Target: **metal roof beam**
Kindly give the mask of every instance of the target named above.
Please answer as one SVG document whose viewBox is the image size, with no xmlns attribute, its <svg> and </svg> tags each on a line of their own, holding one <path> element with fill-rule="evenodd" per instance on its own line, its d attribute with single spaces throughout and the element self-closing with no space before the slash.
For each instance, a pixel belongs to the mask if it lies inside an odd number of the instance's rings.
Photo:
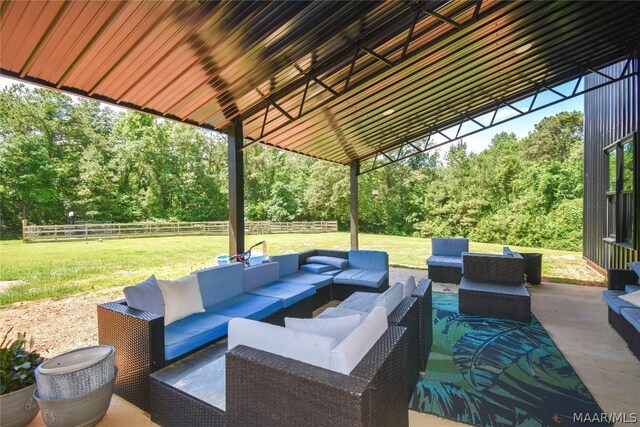
<svg viewBox="0 0 640 427">
<path fill-rule="evenodd" d="M 480 128 L 467 132 L 452 139 L 445 134 L 436 126 L 426 129 L 423 136 L 416 135 L 411 137 L 407 137 L 402 141 L 377 151 L 370 158 L 377 160 L 373 162 L 362 160 L 360 174 L 367 173 L 406 159 L 416 155 L 451 143 L 455 141 L 493 127 L 559 103 L 631 77 L 640 75 L 638 70 L 629 73 L 630 63 L 634 58 L 630 56 L 625 63 L 625 73 L 616 77 L 608 76 L 600 72 L 596 74 L 606 77 L 607 81 L 593 87 L 577 91 L 578 86 L 584 75 L 590 72 L 589 67 L 578 77 L 578 81 L 571 95 L 565 95 L 554 89 L 548 88 L 544 82 L 539 85 L 529 109 L 525 111 L 514 108 L 511 104 L 513 99 L 518 99 L 518 95 L 498 100 L 493 106 L 473 112 L 465 112 L 461 114 L 461 120 L 476 123 Z M 560 99 L 553 100 L 533 107 L 541 86 L 561 96 Z M 436 134 L 442 135 L 447 141 L 431 145 L 426 143 L 425 148 L 415 147 L 414 142 L 431 137 Z M 495 117 L 501 106 L 508 106 L 519 113 L 495 122 Z M 410 144 L 417 151 L 395 158 L 391 158 L 388 153 Z M 490 125 L 484 126 L 475 119 L 493 112 L 493 117 Z M 388 159 L 381 163 L 376 161 L 381 157 Z"/>
<path fill-rule="evenodd" d="M 399 60 L 395 62 L 390 60 L 386 57 L 377 53 L 371 48 L 363 44 L 361 40 L 353 44 L 355 48 L 353 54 L 350 58 L 350 66 L 345 83 L 344 88 L 339 92 L 327 85 L 316 77 L 317 72 L 313 70 L 304 72 L 298 65 L 294 65 L 299 72 L 312 79 L 326 90 L 332 94 L 332 96 L 298 116 L 296 120 L 324 106 L 340 97 L 345 95 L 348 90 L 363 84 L 378 76 L 377 72 L 369 78 L 358 82 L 354 86 L 350 83 L 357 60 L 361 52 L 368 54 L 389 66 L 388 70 L 401 64 L 432 45 L 451 35 L 449 33 L 437 38 L 433 42 L 421 47 L 418 51 L 410 53 L 404 52 L 404 48 L 408 46 L 413 36 L 413 31 L 417 23 L 420 19 L 423 9 L 411 7 L 408 10 L 416 13 L 411 13 L 412 24 L 409 28 L 408 36 L 403 46 L 401 56 Z M 265 143 L 264 139 L 268 138 L 268 136 L 286 126 L 290 125 L 293 120 L 288 122 L 266 132 L 259 138 L 261 143 Z M 476 23 L 480 16 L 479 14 L 476 19 L 470 19 L 465 22 L 455 26 L 457 31 L 464 29 Z M 247 110 L 243 115 L 247 117 L 250 117 L 267 107 L 264 104 Z M 293 89 L 284 88 L 280 91 L 273 94 L 273 98 L 282 98 L 287 96 Z M 477 8 L 478 2 L 474 3 L 469 3 L 470 7 Z M 463 13 L 465 9 L 460 9 L 455 14 Z M 296 84 L 294 89 L 300 87 Z M 490 13 L 495 13 L 495 8 Z M 339 60 L 340 64 L 345 60 Z M 439 17 L 444 15 L 438 13 Z M 323 63 L 323 67 L 328 66 Z M 432 16 L 428 14 L 424 16 Z M 440 27 L 436 27 L 433 31 Z"/>
<path fill-rule="evenodd" d="M 462 29 L 462 24 L 457 22 L 452 19 L 449 18 L 434 11 L 431 11 L 423 7 L 420 9 L 425 12 L 424 13 L 433 17 L 439 20 L 444 23 L 451 25 L 458 29 Z"/>
</svg>

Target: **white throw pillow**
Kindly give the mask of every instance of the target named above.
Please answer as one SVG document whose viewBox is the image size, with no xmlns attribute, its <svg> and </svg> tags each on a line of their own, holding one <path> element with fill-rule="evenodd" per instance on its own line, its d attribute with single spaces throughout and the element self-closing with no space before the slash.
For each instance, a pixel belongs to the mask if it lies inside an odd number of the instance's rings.
<svg viewBox="0 0 640 427">
<path fill-rule="evenodd" d="M 404 290 L 403 297 L 408 297 L 412 296 L 416 288 L 416 281 L 414 276 L 410 275 L 405 279 L 404 286 Z"/>
<path fill-rule="evenodd" d="M 376 307 L 359 326 L 331 351 L 331 370 L 345 374 L 349 374 L 372 348 L 388 328 L 387 317 L 384 308 L 380 307 Z"/>
<path fill-rule="evenodd" d="M 354 330 L 360 323 L 361 315 L 356 314 L 341 317 L 305 319 L 285 317 L 285 327 L 289 329 L 317 334 L 323 336 L 335 338 L 339 343 Z"/>
<path fill-rule="evenodd" d="M 384 307 L 386 311 L 386 315 L 389 316 L 393 311 L 400 303 L 403 299 L 404 287 L 401 283 L 396 283 L 388 289 L 377 298 L 375 304 L 377 306 Z"/>
<path fill-rule="evenodd" d="M 620 298 L 632 304 L 637 307 L 640 307 L 640 291 L 637 291 L 632 293 L 623 295 L 618 298 Z"/>
<path fill-rule="evenodd" d="M 229 321 L 228 328 L 228 351 L 239 345 L 243 345 L 324 368 L 330 369 L 331 357 L 331 350 L 337 345 L 337 341 L 333 338 L 318 335 L 294 330 L 258 321 L 240 318 L 234 318 Z"/>
<path fill-rule="evenodd" d="M 168 325 L 177 320 L 187 317 L 192 314 L 205 311 L 203 304 L 198 282 L 197 275 L 191 275 L 175 280 L 163 280 L 157 279 L 157 283 L 163 296 L 165 306 L 164 325 Z"/>
</svg>

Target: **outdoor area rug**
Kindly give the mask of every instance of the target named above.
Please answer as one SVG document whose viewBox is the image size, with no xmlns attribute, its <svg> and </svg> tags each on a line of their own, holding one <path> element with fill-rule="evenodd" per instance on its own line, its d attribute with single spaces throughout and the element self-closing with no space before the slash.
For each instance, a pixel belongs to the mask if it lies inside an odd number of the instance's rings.
<svg viewBox="0 0 640 427">
<path fill-rule="evenodd" d="M 609 425 L 601 418 L 602 410 L 581 380 L 537 319 L 533 318 L 531 324 L 506 320 L 460 314 L 458 310 L 458 295 L 454 293 L 433 292 L 433 343 L 425 376 L 420 379 L 410 405 L 410 409 L 432 414 L 468 424 L 483 426 L 534 426 Z M 574 420 L 574 414 L 583 414 L 584 418 Z"/>
</svg>

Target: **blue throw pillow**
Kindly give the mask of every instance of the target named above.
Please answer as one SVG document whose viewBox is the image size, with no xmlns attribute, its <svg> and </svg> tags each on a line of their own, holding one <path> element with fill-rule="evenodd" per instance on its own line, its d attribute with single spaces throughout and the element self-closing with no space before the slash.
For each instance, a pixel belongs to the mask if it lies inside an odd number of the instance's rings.
<svg viewBox="0 0 640 427">
<path fill-rule="evenodd" d="M 318 274 L 329 271 L 333 270 L 334 268 L 333 266 L 324 264 L 306 264 L 301 266 L 301 269 L 308 272 Z"/>
<path fill-rule="evenodd" d="M 148 279 L 133 286 L 124 288 L 124 293 L 129 307 L 144 311 L 150 312 L 164 317 L 165 311 L 164 300 L 161 292 L 156 280 L 155 276 L 151 275 Z"/>
<path fill-rule="evenodd" d="M 349 266 L 349 261 L 345 259 L 341 258 L 326 256 L 312 256 L 307 258 L 307 263 L 322 264 L 329 265 L 339 269 L 343 269 Z"/>
<path fill-rule="evenodd" d="M 640 286 L 640 261 L 635 261 L 637 262 L 631 262 L 626 265 L 635 272 L 638 277 L 638 283 Z"/>
</svg>

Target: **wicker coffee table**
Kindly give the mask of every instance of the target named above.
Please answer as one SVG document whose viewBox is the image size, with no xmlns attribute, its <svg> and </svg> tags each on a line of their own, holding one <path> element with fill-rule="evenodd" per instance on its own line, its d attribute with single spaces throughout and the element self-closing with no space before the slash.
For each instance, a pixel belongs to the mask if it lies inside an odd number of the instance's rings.
<svg viewBox="0 0 640 427">
<path fill-rule="evenodd" d="M 151 409 L 151 420 L 161 425 L 195 425 L 224 426 L 225 406 L 225 353 L 227 349 L 226 341 L 212 345 L 196 353 L 166 367 L 150 375 Z"/>
</svg>

